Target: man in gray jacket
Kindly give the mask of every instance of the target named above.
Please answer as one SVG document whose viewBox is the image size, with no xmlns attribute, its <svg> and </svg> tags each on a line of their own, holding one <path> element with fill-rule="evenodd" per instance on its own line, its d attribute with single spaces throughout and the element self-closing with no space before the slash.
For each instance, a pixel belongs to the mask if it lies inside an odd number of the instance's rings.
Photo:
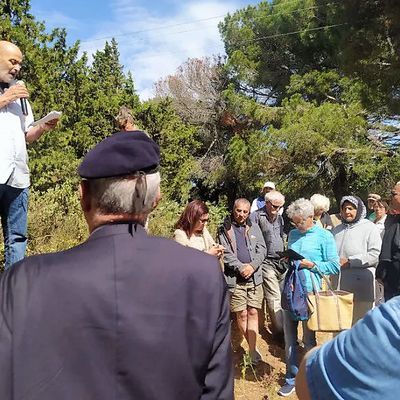
<svg viewBox="0 0 400 400">
<path fill-rule="evenodd" d="M 258 311 L 262 306 L 263 297 L 262 280 L 262 271 L 260 267 L 266 255 L 266 248 L 261 231 L 258 226 L 249 220 L 250 204 L 248 200 L 241 198 L 235 201 L 232 214 L 226 218 L 218 233 L 219 242 L 224 246 L 224 273 L 231 295 L 231 311 L 235 313 L 239 329 L 246 339 L 249 345 L 249 351 L 252 363 L 257 364 L 261 359 L 261 355 L 257 349 L 256 344 L 258 332 Z"/>
</svg>

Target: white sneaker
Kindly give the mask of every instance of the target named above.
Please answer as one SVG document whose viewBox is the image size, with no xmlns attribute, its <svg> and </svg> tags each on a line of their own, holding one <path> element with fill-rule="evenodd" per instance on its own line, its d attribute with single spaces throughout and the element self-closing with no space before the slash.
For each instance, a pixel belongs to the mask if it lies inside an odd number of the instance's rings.
<svg viewBox="0 0 400 400">
<path fill-rule="evenodd" d="M 282 386 L 278 392 L 278 396 L 279 395 L 283 397 L 287 397 L 294 393 L 295 391 L 295 385 L 287 384 L 286 382 L 286 384 Z"/>
</svg>

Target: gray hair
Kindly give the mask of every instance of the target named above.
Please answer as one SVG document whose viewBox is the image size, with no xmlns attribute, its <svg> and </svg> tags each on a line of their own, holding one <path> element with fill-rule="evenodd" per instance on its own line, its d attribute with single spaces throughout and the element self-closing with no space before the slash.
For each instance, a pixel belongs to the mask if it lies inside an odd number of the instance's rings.
<svg viewBox="0 0 400 400">
<path fill-rule="evenodd" d="M 292 219 L 296 216 L 299 216 L 305 219 L 311 216 L 314 216 L 314 207 L 311 201 L 304 198 L 300 198 L 289 205 L 286 212 L 289 218 Z"/>
<path fill-rule="evenodd" d="M 239 204 L 243 204 L 249 207 L 249 209 L 251 205 L 249 201 L 245 198 L 239 198 L 235 200 L 234 204 L 234 208 L 236 208 Z"/>
<path fill-rule="evenodd" d="M 276 201 L 284 203 L 285 202 L 285 198 L 283 194 L 278 191 L 274 190 L 271 191 L 265 194 L 265 201 L 270 202 Z"/>
<path fill-rule="evenodd" d="M 152 209 L 155 201 L 159 192 L 160 182 L 160 172 L 141 176 L 135 175 L 112 178 L 103 178 L 88 181 L 90 189 L 90 195 L 95 204 L 96 208 L 103 214 L 136 214 L 149 213 Z M 137 187 L 139 180 L 144 180 L 145 184 Z"/>
<path fill-rule="evenodd" d="M 311 196 L 310 200 L 314 207 L 315 212 L 320 211 L 326 212 L 329 210 L 330 206 L 330 202 L 329 198 L 323 195 L 319 194 L 313 194 L 315 195 Z"/>
</svg>

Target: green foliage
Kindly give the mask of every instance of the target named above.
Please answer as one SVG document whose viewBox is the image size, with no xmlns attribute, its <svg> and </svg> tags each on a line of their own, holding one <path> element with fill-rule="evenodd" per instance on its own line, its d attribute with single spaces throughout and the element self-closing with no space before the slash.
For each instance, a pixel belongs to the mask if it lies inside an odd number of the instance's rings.
<svg viewBox="0 0 400 400">
<path fill-rule="evenodd" d="M 319 104 L 326 102 L 353 103 L 362 102 L 364 85 L 360 80 L 350 79 L 347 77 L 341 77 L 337 72 L 332 70 L 323 72 L 314 70 L 303 75 L 293 74 L 290 79 L 290 82 L 287 88 L 287 93 L 290 97 L 295 94 L 301 94 L 305 100 Z"/>
<path fill-rule="evenodd" d="M 120 106 L 124 104 L 133 110 L 139 123 L 161 147 L 162 187 L 164 198 L 149 220 L 151 233 L 169 237 L 185 203 L 193 196 L 220 204 L 211 206 L 211 233 L 215 230 L 236 197 L 254 198 L 264 180 L 274 180 L 289 199 L 321 192 L 339 200 L 343 194 L 353 193 L 363 196 L 369 190 L 385 193 L 397 178 L 400 167 L 400 158 L 395 146 L 379 140 L 369 128 L 390 133 L 384 118 L 390 113 L 400 112 L 400 36 L 399 31 L 400 3 L 371 0 L 339 1 L 313 0 L 284 0 L 262 1 L 256 6 L 249 6 L 227 16 L 220 29 L 228 57 L 225 65 L 218 59 L 188 60 L 175 74 L 160 82 L 159 91 L 167 94 L 141 104 L 136 93 L 132 75 L 124 71 L 119 59 L 118 43 L 113 39 L 94 54 L 92 63 L 88 63 L 88 55 L 80 53 L 79 43 L 67 45 L 67 33 L 63 28 L 46 32 L 44 23 L 38 22 L 30 12 L 30 0 L 0 0 L 0 36 L 17 44 L 25 55 L 22 79 L 26 80 L 35 116 L 39 118 L 54 109 L 63 111 L 63 118 L 55 131 L 46 134 L 29 148 L 32 183 L 28 254 L 65 249 L 83 240 L 87 235 L 76 192 L 78 180 L 76 169 L 81 159 L 89 149 L 116 129 L 114 118 Z"/>
<path fill-rule="evenodd" d="M 188 199 L 190 190 L 192 186 L 191 180 L 196 164 L 194 154 L 200 143 L 197 138 L 197 131 L 195 127 L 184 124 L 176 114 L 168 100 L 162 100 L 160 101 L 150 101 L 143 105 L 141 109 L 137 114 L 137 118 L 153 139 L 160 145 L 161 151 L 162 185 L 163 192 L 171 198 L 179 202 L 184 202 Z"/>
<path fill-rule="evenodd" d="M 253 98 L 251 98 L 243 93 L 236 91 L 233 84 L 230 84 L 227 89 L 223 92 L 226 104 L 229 109 L 235 115 L 241 115 L 246 117 L 247 127 L 262 129 L 265 125 L 279 122 L 279 107 L 269 107 L 259 103 Z"/>
<path fill-rule="evenodd" d="M 229 144 L 224 164 L 209 176 L 209 182 L 217 182 L 223 189 L 224 194 L 228 197 L 229 204 L 232 205 L 233 200 L 239 197 L 243 197 L 251 199 L 253 193 L 259 191 L 261 181 L 268 170 L 268 164 L 265 160 L 269 150 L 270 145 L 267 140 L 266 132 L 262 131 L 250 131 L 244 136 L 238 136 L 233 137 Z"/>
<path fill-rule="evenodd" d="M 255 96 L 264 95 L 267 100 L 274 100 L 279 104 L 287 95 L 287 89 L 291 76 L 295 74 L 300 76 L 315 71 L 335 71 L 340 75 L 363 83 L 360 87 L 363 105 L 375 113 L 398 112 L 400 105 L 398 94 L 400 86 L 399 70 L 400 66 L 400 36 L 397 28 L 400 15 L 400 4 L 396 2 L 385 2 L 372 0 L 338 1 L 314 0 L 273 0 L 244 8 L 226 17 L 224 22 L 220 24 L 220 29 L 228 56 L 227 66 L 232 77 L 240 88 L 244 88 Z"/>
<path fill-rule="evenodd" d="M 220 31 L 223 38 L 228 56 L 228 67 L 234 80 L 240 83 L 241 87 L 249 87 L 256 90 L 256 95 L 263 94 L 269 99 L 273 99 L 279 102 L 285 97 L 285 89 L 293 73 L 302 74 L 314 69 L 323 69 L 332 67 L 335 56 L 332 51 L 332 44 L 335 40 L 334 31 L 315 30 L 307 31 L 318 27 L 329 21 L 329 6 L 325 10 L 325 15 L 321 16 L 314 0 L 277 0 L 270 2 L 262 2 L 255 6 L 249 6 L 244 9 L 236 11 L 233 15 L 228 15 L 220 26 Z M 279 35 L 284 33 L 304 31 L 295 35 Z"/>
<path fill-rule="evenodd" d="M 382 175 L 390 162 L 389 154 L 386 148 L 375 145 L 369 140 L 366 121 L 362 110 L 358 104 L 342 105 L 334 103 L 325 103 L 317 105 L 302 100 L 298 94 L 283 103 L 282 125 L 280 129 L 269 129 L 273 149 L 271 153 L 278 159 L 276 173 L 284 177 L 283 185 L 284 191 L 294 194 L 306 196 L 316 192 L 333 194 L 338 201 L 345 193 L 363 193 L 376 176 Z"/>
</svg>

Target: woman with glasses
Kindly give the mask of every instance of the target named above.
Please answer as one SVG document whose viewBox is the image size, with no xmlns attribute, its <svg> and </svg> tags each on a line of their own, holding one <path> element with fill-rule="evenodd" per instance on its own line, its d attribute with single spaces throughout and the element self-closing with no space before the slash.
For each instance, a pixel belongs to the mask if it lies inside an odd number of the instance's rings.
<svg viewBox="0 0 400 400">
<path fill-rule="evenodd" d="M 174 240 L 185 246 L 191 247 L 215 256 L 220 257 L 223 253 L 224 247 L 216 244 L 206 227 L 206 225 L 209 219 L 209 210 L 205 203 L 199 200 L 192 200 L 186 207 L 175 226 L 176 229 L 174 233 Z"/>
<path fill-rule="evenodd" d="M 377 265 L 382 243 L 379 231 L 375 224 L 366 218 L 366 207 L 360 198 L 356 196 L 344 196 L 340 202 L 340 210 L 342 223 L 334 228 L 332 232 L 334 236 L 340 258 L 341 271 L 338 280 L 338 288 L 354 293 L 353 324 L 360 319 L 363 318 L 367 311 L 373 308 L 376 299 L 375 278 L 375 269 Z"/>
<path fill-rule="evenodd" d="M 308 293 L 313 293 L 313 280 L 317 290 L 321 290 L 321 278 L 320 273 L 326 275 L 337 274 L 339 271 L 339 260 L 334 239 L 330 232 L 314 223 L 314 207 L 310 200 L 302 198 L 290 204 L 287 210 L 287 214 L 295 228 L 289 232 L 288 247 L 304 257 L 300 262 L 300 267 L 304 273 L 305 286 Z M 286 370 L 285 383 L 277 394 L 286 397 L 294 392 L 295 378 L 298 371 L 297 346 L 297 335 L 298 321 L 293 320 L 290 313 L 284 309 L 283 313 L 285 344 Z M 303 321 L 302 325 L 303 329 L 303 342 L 307 351 L 316 345 L 315 332 L 309 330 L 307 326 L 307 321 Z"/>
</svg>

